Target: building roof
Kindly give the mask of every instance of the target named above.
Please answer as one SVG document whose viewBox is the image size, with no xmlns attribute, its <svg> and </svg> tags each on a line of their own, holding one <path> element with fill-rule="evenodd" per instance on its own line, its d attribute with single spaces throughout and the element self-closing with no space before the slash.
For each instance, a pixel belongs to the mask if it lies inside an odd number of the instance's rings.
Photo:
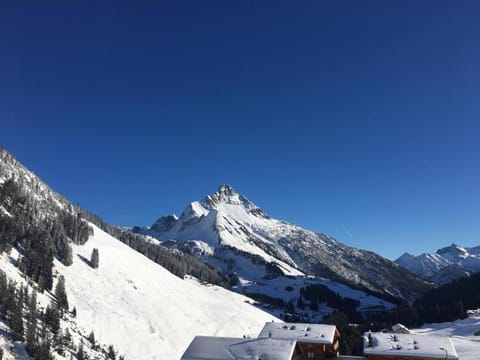
<svg viewBox="0 0 480 360">
<path fill-rule="evenodd" d="M 291 340 L 267 339 L 256 339 L 234 338 L 200 336 L 196 336 L 191 343 L 180 360 L 275 360 L 290 360 L 294 352 L 296 341 Z"/>
<path fill-rule="evenodd" d="M 459 359 L 454 346 L 449 337 L 435 336 L 431 335 L 409 334 L 371 333 L 372 339 L 373 347 L 369 347 L 369 333 L 365 333 L 364 340 L 364 355 L 389 355 L 415 357 L 423 357 L 445 359 L 447 350 L 448 355 L 448 359 Z"/>
<path fill-rule="evenodd" d="M 398 323 L 392 326 L 392 331 L 395 332 L 402 330 L 408 332 L 409 332 L 409 329 L 405 326 L 402 324 Z"/>
<path fill-rule="evenodd" d="M 336 327 L 333 325 L 317 324 L 295 323 L 280 323 L 270 322 L 265 324 L 265 325 L 258 337 L 261 338 L 286 339 L 295 340 L 299 342 L 317 343 L 324 344 L 333 344 Z"/>
</svg>

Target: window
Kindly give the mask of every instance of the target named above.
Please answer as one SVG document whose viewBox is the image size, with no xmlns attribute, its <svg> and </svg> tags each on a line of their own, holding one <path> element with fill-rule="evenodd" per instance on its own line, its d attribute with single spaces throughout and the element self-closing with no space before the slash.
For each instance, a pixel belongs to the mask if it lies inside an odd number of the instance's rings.
<svg viewBox="0 0 480 360">
<path fill-rule="evenodd" d="M 308 351 L 307 356 L 309 359 L 313 359 L 314 357 L 314 353 L 313 352 L 309 352 Z"/>
</svg>

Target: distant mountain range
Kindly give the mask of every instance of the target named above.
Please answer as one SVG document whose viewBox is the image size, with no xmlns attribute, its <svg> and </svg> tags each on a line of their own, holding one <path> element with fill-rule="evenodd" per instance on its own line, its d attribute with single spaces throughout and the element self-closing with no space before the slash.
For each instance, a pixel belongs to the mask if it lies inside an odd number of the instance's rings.
<svg viewBox="0 0 480 360">
<path fill-rule="evenodd" d="M 426 280 L 439 284 L 445 284 L 462 277 L 467 276 L 473 273 L 480 272 L 480 246 L 474 247 L 463 247 L 453 244 L 452 245 L 439 249 L 434 253 L 426 253 L 416 256 L 406 253 L 399 257 L 395 262 L 409 271 Z"/>
<path fill-rule="evenodd" d="M 229 185 L 221 185 L 217 192 L 207 196 L 203 200 L 191 202 L 179 217 L 174 215 L 162 216 L 150 227 L 133 227 L 134 232 L 154 237 L 167 246 L 175 247 L 202 256 L 211 263 L 222 268 L 225 274 L 238 276 L 241 282 L 251 282 L 258 281 L 275 273 L 291 276 L 318 276 L 345 283 L 351 286 L 411 301 L 430 286 L 395 263 L 372 252 L 351 247 L 337 241 L 329 235 L 304 229 L 288 222 L 272 218 L 245 196 L 238 193 Z M 252 269 L 259 267 L 264 270 L 252 273 Z"/>
</svg>

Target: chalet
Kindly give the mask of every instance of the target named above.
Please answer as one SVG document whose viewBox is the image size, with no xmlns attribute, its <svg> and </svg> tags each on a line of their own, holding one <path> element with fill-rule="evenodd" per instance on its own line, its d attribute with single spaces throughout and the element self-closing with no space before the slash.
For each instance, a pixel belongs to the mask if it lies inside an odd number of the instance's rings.
<svg viewBox="0 0 480 360">
<path fill-rule="evenodd" d="M 180 360 L 304 360 L 323 360 L 338 357 L 339 341 L 339 333 L 335 326 L 331 325 L 295 323 L 272 323 L 266 323 L 257 339 L 201 336 L 196 336 L 184 353 Z"/>
<path fill-rule="evenodd" d="M 272 322 L 268 324 L 267 322 L 257 338 L 267 338 L 296 341 L 296 345 L 292 360 L 308 360 L 315 359 L 324 360 L 338 357 L 339 343 L 340 334 L 334 325 L 295 323 L 278 323 Z"/>
<path fill-rule="evenodd" d="M 294 340 L 262 339 L 232 338 L 222 337 L 196 336 L 191 343 L 181 358 L 181 360 L 279 360 L 292 360 L 296 342 Z"/>
<path fill-rule="evenodd" d="M 405 326 L 399 323 L 398 323 L 392 326 L 392 332 L 396 334 L 408 334 L 410 333 L 409 329 Z"/>
<path fill-rule="evenodd" d="M 368 360 L 457 360 L 459 359 L 454 346 L 450 338 L 438 336 L 413 334 L 375 333 L 366 333 L 364 337 L 364 354 Z"/>
</svg>

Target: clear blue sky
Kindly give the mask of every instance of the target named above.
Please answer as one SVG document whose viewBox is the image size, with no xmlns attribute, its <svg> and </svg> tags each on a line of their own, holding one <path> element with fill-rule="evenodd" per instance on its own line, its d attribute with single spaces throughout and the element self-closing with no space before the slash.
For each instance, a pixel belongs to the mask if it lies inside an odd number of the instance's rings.
<svg viewBox="0 0 480 360">
<path fill-rule="evenodd" d="M 188 203 L 215 191 L 220 183 L 228 183 L 262 207 L 269 215 L 336 236 L 339 241 L 395 258 L 406 251 L 417 254 L 454 243 L 466 246 L 480 245 L 480 1 L 376 1 L 123 1 L 80 2 L 49 1 L 35 2 L 4 1 L 0 5 L 0 144 L 60 193 L 112 223 L 123 225 L 149 225 L 160 215 L 181 212 Z"/>
</svg>

